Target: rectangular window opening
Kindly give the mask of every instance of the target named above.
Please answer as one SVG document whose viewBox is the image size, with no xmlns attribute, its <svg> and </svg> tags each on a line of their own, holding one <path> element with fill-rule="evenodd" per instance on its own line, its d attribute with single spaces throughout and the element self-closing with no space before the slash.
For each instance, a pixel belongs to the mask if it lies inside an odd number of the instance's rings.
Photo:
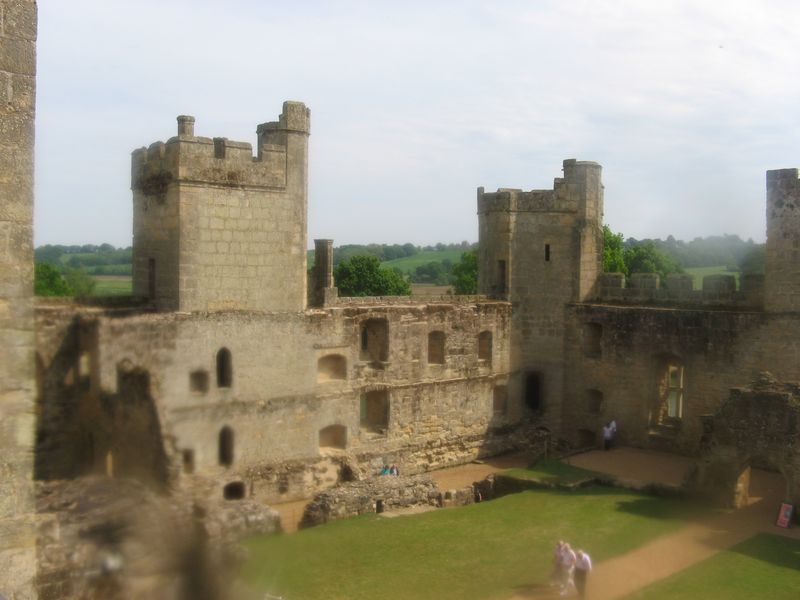
<svg viewBox="0 0 800 600">
<path fill-rule="evenodd" d="M 545 261 L 550 261 L 550 244 L 545 244 Z"/>
</svg>

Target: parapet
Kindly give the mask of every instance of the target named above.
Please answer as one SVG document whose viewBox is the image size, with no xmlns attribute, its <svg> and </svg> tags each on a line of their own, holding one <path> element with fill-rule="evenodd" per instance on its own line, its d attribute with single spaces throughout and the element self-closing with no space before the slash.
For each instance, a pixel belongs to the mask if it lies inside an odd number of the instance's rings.
<svg viewBox="0 0 800 600">
<path fill-rule="evenodd" d="M 586 209 L 587 198 L 602 203 L 602 195 L 593 193 L 602 191 L 601 175 L 602 166 L 592 161 L 578 161 L 574 159 L 565 159 L 563 165 L 564 177 L 554 178 L 553 190 L 538 190 L 524 191 L 520 189 L 501 188 L 494 192 L 485 192 L 483 187 L 478 188 L 478 213 L 483 214 L 491 212 L 557 212 L 576 213 Z M 593 215 L 598 211 L 590 211 Z"/>
<path fill-rule="evenodd" d="M 759 274 L 742 275 L 740 279 L 741 285 L 737 291 L 735 275 L 730 274 L 707 275 L 703 279 L 701 290 L 694 290 L 694 276 L 686 274 L 672 274 L 667 277 L 666 285 L 662 285 L 659 275 L 652 273 L 634 273 L 627 279 L 622 273 L 603 273 L 600 279 L 596 301 L 611 303 L 697 306 L 758 309 L 763 308 L 764 288 L 764 276 Z"/>
<path fill-rule="evenodd" d="M 195 118 L 191 116 L 182 115 L 178 117 L 178 135 L 165 142 L 155 142 L 148 147 L 135 150 L 132 154 L 132 189 L 141 191 L 148 195 L 163 193 L 170 182 L 174 181 L 231 187 L 275 189 L 285 189 L 287 180 L 287 153 L 290 141 L 299 133 L 304 144 L 310 130 L 310 112 L 302 102 L 285 102 L 278 121 L 259 125 L 257 130 L 259 147 L 255 157 L 251 143 L 233 141 L 223 137 L 209 138 L 194 135 Z"/>
</svg>

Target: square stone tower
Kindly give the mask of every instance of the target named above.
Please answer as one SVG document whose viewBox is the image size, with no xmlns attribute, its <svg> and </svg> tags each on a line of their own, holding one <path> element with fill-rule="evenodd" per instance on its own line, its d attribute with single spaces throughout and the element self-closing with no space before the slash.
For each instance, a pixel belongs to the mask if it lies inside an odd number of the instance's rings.
<svg viewBox="0 0 800 600">
<path fill-rule="evenodd" d="M 508 392 L 517 395 L 532 413 L 542 415 L 546 424 L 555 430 L 559 427 L 563 392 L 565 319 L 565 304 L 584 301 L 593 297 L 602 267 L 602 237 L 603 189 L 600 165 L 594 162 L 569 159 L 563 162 L 563 177 L 555 179 L 554 189 L 525 191 L 514 189 L 501 189 L 493 193 L 478 189 L 479 239 L 479 292 L 508 300 L 514 305 L 512 330 L 511 369 L 515 373 Z"/>
<path fill-rule="evenodd" d="M 258 145 L 255 158 L 250 143 L 194 136 L 194 117 L 178 116 L 178 136 L 132 152 L 132 183 L 134 210 L 134 295 L 151 299 L 159 310 L 194 311 L 235 310 L 278 311 L 302 311 L 306 305 L 307 159 L 310 113 L 302 102 L 285 102 L 278 121 L 261 124 L 257 127 Z"/>
</svg>

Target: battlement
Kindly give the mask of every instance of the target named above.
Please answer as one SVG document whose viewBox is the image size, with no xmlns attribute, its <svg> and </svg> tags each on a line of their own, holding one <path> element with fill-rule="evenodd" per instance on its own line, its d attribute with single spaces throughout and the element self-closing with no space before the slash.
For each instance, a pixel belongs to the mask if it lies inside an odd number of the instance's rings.
<svg viewBox="0 0 800 600">
<path fill-rule="evenodd" d="M 591 161 L 578 161 L 574 159 L 565 159 L 563 165 L 564 177 L 554 178 L 553 190 L 535 190 L 527 191 L 511 188 L 501 188 L 494 192 L 485 192 L 483 187 L 478 188 L 478 213 L 483 214 L 491 212 L 559 212 L 576 213 L 580 211 L 588 211 L 594 218 L 602 212 L 602 207 L 598 210 L 590 206 L 592 200 L 602 203 L 602 194 L 594 193 L 602 191 L 601 174 L 602 168 L 598 163 Z"/>
<path fill-rule="evenodd" d="M 187 115 L 177 116 L 179 134 L 165 142 L 156 142 L 147 147 L 139 148 L 132 153 L 132 189 L 148 195 L 161 195 L 172 181 L 216 186 L 281 189 L 287 186 L 287 150 L 290 138 L 299 135 L 306 139 L 310 130 L 310 112 L 302 102 L 285 102 L 278 121 L 260 124 L 257 129 L 258 147 L 255 157 L 251 143 L 234 141 L 221 137 L 210 138 L 194 135 L 195 118 Z"/>
<path fill-rule="evenodd" d="M 741 285 L 737 291 L 736 276 L 727 274 L 708 275 L 703 278 L 701 290 L 694 290 L 694 276 L 686 274 L 672 274 L 668 276 L 666 286 L 662 286 L 659 275 L 654 273 L 636 273 L 627 278 L 621 273 L 602 273 L 597 291 L 597 302 L 635 304 L 658 304 L 759 309 L 763 306 L 764 294 L 764 276 L 757 274 L 741 275 Z"/>
</svg>

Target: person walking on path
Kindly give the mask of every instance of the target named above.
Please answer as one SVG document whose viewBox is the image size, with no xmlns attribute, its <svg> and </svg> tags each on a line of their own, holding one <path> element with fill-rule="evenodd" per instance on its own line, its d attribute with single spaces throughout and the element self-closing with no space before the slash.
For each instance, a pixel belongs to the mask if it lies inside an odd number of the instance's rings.
<svg viewBox="0 0 800 600">
<path fill-rule="evenodd" d="M 559 540 L 555 546 L 553 558 L 553 570 L 550 577 L 551 585 L 561 585 L 563 580 L 562 573 L 562 555 L 564 543 L 564 540 Z"/>
<path fill-rule="evenodd" d="M 574 588 L 575 584 L 573 580 L 573 572 L 577 556 L 568 543 L 564 543 L 562 547 L 561 556 L 561 574 L 562 578 L 561 583 L 560 596 L 566 596 L 569 592 L 570 588 Z"/>
<path fill-rule="evenodd" d="M 590 556 L 584 551 L 579 549 L 576 554 L 576 558 L 574 572 L 574 584 L 580 598 L 585 598 L 587 580 L 589 572 L 592 570 L 592 564 Z"/>
</svg>

